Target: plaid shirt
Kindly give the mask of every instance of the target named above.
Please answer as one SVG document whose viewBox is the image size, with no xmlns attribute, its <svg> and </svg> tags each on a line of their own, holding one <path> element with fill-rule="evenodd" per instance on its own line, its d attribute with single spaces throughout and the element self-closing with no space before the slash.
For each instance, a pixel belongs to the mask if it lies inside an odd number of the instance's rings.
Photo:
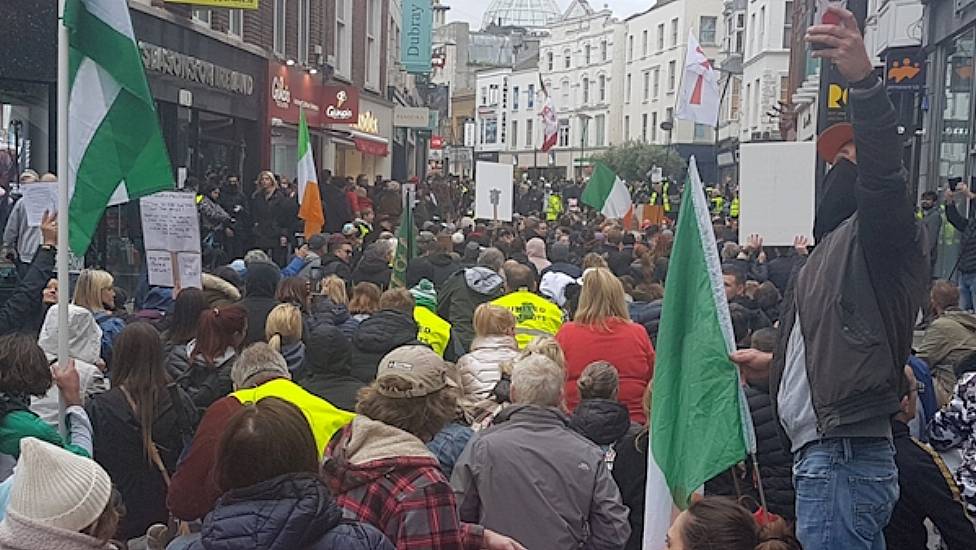
<svg viewBox="0 0 976 550">
<path fill-rule="evenodd" d="M 481 550 L 483 546 L 483 528 L 479 526 L 460 522 L 453 490 L 441 471 L 436 458 L 420 456 L 403 456 L 377 460 L 355 465 L 348 462 L 342 451 L 351 431 L 348 426 L 328 446 L 322 472 L 346 519 L 368 523 L 380 529 L 396 546 L 398 550 Z"/>
</svg>

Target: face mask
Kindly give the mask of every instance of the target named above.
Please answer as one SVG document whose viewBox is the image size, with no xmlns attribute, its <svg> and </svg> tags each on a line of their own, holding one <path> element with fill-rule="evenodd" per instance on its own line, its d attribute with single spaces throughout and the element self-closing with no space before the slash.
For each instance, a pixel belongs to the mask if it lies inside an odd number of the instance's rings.
<svg viewBox="0 0 976 550">
<path fill-rule="evenodd" d="M 854 186 L 858 177 L 857 166 L 848 160 L 841 158 L 826 174 L 823 185 L 824 193 L 820 206 L 817 211 L 814 229 L 814 236 L 817 242 L 848 218 L 856 211 L 856 200 L 854 194 Z"/>
</svg>

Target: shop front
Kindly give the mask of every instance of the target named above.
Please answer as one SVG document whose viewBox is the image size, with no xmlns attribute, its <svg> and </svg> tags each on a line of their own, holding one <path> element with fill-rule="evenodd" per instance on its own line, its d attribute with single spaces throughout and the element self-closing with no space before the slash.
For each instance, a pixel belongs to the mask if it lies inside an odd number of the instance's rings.
<svg viewBox="0 0 976 550">
<path fill-rule="evenodd" d="M 290 179 L 295 178 L 297 167 L 298 127 L 303 112 L 309 128 L 312 151 L 318 168 L 334 169 L 329 152 L 332 145 L 330 127 L 345 128 L 357 124 L 360 113 L 359 90 L 352 86 L 327 84 L 321 75 L 311 73 L 301 68 L 271 61 L 268 65 L 268 115 L 270 135 L 270 165 L 272 171 Z"/>
<path fill-rule="evenodd" d="M 361 174 L 372 180 L 377 176 L 390 179 L 392 166 L 391 147 L 391 138 L 393 134 L 393 105 L 368 97 L 364 94 L 360 96 L 360 107 L 356 124 L 341 129 L 333 125 L 331 133 L 335 149 L 333 174 L 355 178 Z"/>
<path fill-rule="evenodd" d="M 940 191 L 946 188 L 948 178 L 959 177 L 973 185 L 972 178 L 976 177 L 976 104 L 976 77 L 976 0 L 959 0 L 955 2 L 935 2 L 927 7 L 929 32 L 926 50 L 930 52 L 928 59 L 927 96 L 929 108 L 926 116 L 922 155 L 925 160 L 920 165 L 919 192 L 930 190 Z M 943 230 L 934 276 L 947 277 L 952 272 L 958 253 L 958 240 L 946 239 L 945 235 L 954 233 Z"/>
</svg>

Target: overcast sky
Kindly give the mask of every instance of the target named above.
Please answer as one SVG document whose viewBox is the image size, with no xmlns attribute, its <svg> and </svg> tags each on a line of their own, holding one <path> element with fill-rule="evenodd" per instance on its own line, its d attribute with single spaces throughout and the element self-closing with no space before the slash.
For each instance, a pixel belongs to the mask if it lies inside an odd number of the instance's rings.
<svg viewBox="0 0 976 550">
<path fill-rule="evenodd" d="M 483 14 L 492 0 L 442 0 L 443 4 L 448 5 L 452 8 L 448 11 L 448 21 L 462 20 L 470 22 L 473 29 L 480 28 Z M 654 0 L 590 0 L 590 5 L 595 9 L 600 10 L 606 3 L 613 10 L 615 15 L 621 19 L 646 9 L 654 4 Z M 565 10 L 573 0 L 556 0 L 560 7 Z"/>
</svg>

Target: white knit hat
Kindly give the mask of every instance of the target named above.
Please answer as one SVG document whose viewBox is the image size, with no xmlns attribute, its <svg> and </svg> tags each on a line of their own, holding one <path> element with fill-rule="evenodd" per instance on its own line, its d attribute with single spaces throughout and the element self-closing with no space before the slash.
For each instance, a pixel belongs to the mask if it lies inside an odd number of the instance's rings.
<svg viewBox="0 0 976 550">
<path fill-rule="evenodd" d="M 94 523 L 101 515 L 111 498 L 112 482 L 106 471 L 93 460 L 73 454 L 61 448 L 31 437 L 25 437 L 20 442 L 21 455 L 15 470 L 15 477 L 7 508 L 8 512 L 42 525 L 64 530 L 78 532 Z"/>
</svg>

